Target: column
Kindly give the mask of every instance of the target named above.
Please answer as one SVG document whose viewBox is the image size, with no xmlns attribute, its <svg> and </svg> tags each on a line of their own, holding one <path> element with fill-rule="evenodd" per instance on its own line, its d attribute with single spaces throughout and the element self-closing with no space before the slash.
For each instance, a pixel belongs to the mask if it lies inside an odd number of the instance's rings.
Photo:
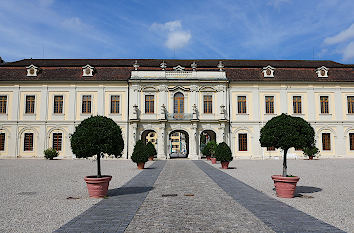
<svg viewBox="0 0 354 233">
<path fill-rule="evenodd" d="M 197 121 L 193 121 L 195 122 L 192 122 L 192 126 L 191 129 L 192 135 L 190 135 L 189 146 L 190 149 L 189 154 L 189 158 L 193 160 L 197 160 L 201 158 L 201 157 L 198 152 L 199 143 L 199 139 L 198 128 Z"/>
<path fill-rule="evenodd" d="M 167 136 L 165 137 L 166 132 L 165 127 L 165 122 L 162 122 L 160 126 L 159 125 L 158 138 L 158 148 L 157 159 L 165 159 L 167 158 L 166 153 L 165 146 L 166 148 L 166 140 Z"/>
<path fill-rule="evenodd" d="M 129 160 L 134 150 L 134 145 L 135 147 L 136 142 L 138 139 L 138 133 L 137 131 L 138 127 L 138 123 L 136 122 L 132 122 L 129 127 L 129 141 L 128 148 L 129 150 L 128 157 Z"/>
<path fill-rule="evenodd" d="M 316 102 L 317 104 L 319 100 L 315 100 L 314 90 L 311 86 L 310 90 L 307 91 L 308 101 L 307 105 L 308 109 L 308 121 L 310 122 L 314 122 L 315 120 L 315 114 L 316 114 L 315 110 Z"/>
<path fill-rule="evenodd" d="M 104 95 L 104 89 L 103 85 L 99 85 L 97 101 L 97 115 L 103 116 L 105 115 L 104 111 L 105 103 L 104 105 L 105 100 Z"/>
</svg>

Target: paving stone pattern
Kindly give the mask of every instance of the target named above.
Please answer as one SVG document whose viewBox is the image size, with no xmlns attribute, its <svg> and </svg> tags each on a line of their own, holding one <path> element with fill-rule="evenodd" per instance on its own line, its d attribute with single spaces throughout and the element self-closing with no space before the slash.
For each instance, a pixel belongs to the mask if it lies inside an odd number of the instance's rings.
<svg viewBox="0 0 354 233">
<path fill-rule="evenodd" d="M 211 166 L 203 161 L 194 161 L 195 164 L 203 171 L 237 202 L 246 208 L 276 232 L 344 232 L 337 228 L 300 211 L 264 194 L 261 192 L 238 180 L 222 171 Z"/>
<path fill-rule="evenodd" d="M 101 201 L 94 206 L 87 210 L 64 225 L 54 232 L 83 232 L 87 233 L 94 232 L 103 232 L 107 233 L 112 232 L 124 232 L 129 223 L 133 218 L 140 205 L 142 204 L 148 193 L 152 189 L 157 178 L 165 165 L 166 161 L 156 161 L 149 167 L 140 173 L 123 186 L 114 190 L 109 190 L 108 198 Z"/>
<path fill-rule="evenodd" d="M 211 179 L 204 173 L 193 163 L 187 160 L 174 160 L 168 162 L 155 183 L 154 188 L 149 193 L 133 219 L 127 228 L 125 232 L 275 232 L 256 217 L 249 211 L 238 203 L 230 196 L 226 193 Z"/>
</svg>

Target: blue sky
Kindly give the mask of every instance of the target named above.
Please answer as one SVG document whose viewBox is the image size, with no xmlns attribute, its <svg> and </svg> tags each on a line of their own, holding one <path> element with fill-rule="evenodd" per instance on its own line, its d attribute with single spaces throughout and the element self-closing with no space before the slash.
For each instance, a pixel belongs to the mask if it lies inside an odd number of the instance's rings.
<svg viewBox="0 0 354 233">
<path fill-rule="evenodd" d="M 309 59 L 332 60 L 343 63 L 354 64 L 354 0 L 247 0 L 243 1 L 229 0 L 180 0 L 168 1 L 146 0 L 96 0 L 0 0 L 0 55 L 6 62 L 26 58 L 151 58 L 166 59 L 171 58 L 186 59 Z"/>
</svg>

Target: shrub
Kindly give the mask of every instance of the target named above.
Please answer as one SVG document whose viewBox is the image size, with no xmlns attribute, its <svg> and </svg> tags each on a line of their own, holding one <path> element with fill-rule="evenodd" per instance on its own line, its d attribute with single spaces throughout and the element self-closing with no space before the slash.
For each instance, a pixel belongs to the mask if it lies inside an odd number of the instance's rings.
<svg viewBox="0 0 354 233">
<path fill-rule="evenodd" d="M 221 142 L 223 143 L 218 144 L 215 151 L 215 156 L 218 161 L 223 162 L 229 162 L 233 160 L 232 153 L 230 148 L 225 142 Z"/>
<path fill-rule="evenodd" d="M 148 155 L 148 157 L 153 157 L 157 155 L 157 152 L 155 148 L 154 144 L 153 144 L 150 142 L 148 142 L 146 146 L 146 150 Z"/>
<path fill-rule="evenodd" d="M 75 129 L 75 132 L 71 136 L 71 147 L 74 154 L 79 158 L 86 158 L 97 154 L 97 176 L 98 178 L 102 177 L 101 173 L 100 160 L 102 153 L 106 153 L 110 155 L 114 155 L 116 157 L 121 156 L 124 146 L 124 142 L 122 136 L 121 128 L 111 119 L 104 116 L 92 116 L 82 121 Z"/>
<path fill-rule="evenodd" d="M 56 152 L 56 150 L 52 148 L 47 148 L 49 149 L 44 150 L 44 157 L 47 159 L 53 160 L 53 158 L 58 156 L 59 154 L 57 150 Z"/>
<path fill-rule="evenodd" d="M 315 133 L 313 128 L 308 122 L 303 119 L 299 117 L 293 117 L 283 113 L 280 115 L 273 118 L 267 122 L 265 126 L 261 129 L 260 134 L 260 142 L 262 147 L 271 147 L 273 146 L 278 149 L 279 148 L 284 151 L 283 164 L 283 176 L 286 177 L 287 175 L 287 152 L 291 147 L 298 148 L 302 148 L 309 147 L 314 144 L 314 139 Z"/>
<path fill-rule="evenodd" d="M 311 157 L 317 157 L 315 156 L 319 154 L 319 149 L 315 146 L 313 145 L 309 147 L 305 147 L 303 150 L 303 154 L 306 156 Z"/>
<path fill-rule="evenodd" d="M 207 156 L 211 156 L 214 157 L 216 148 L 217 148 L 217 143 L 214 141 L 209 141 L 203 149 L 202 151 L 203 155 Z"/>
<path fill-rule="evenodd" d="M 134 150 L 132 154 L 131 158 L 133 162 L 138 163 L 142 162 L 144 163 L 148 161 L 148 159 L 149 155 L 146 147 L 142 141 L 140 140 L 138 140 L 135 145 L 134 148 Z"/>
</svg>

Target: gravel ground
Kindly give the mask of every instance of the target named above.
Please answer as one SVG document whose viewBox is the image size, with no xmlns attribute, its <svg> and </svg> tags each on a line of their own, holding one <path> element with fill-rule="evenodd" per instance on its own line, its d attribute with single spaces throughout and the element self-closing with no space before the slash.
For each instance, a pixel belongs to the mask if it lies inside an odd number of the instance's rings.
<svg viewBox="0 0 354 233">
<path fill-rule="evenodd" d="M 19 159 L 17 160 L 0 160 L 0 183 L 1 187 L 0 198 L 0 232 L 52 232 L 99 201 L 99 199 L 92 199 L 88 198 L 87 189 L 83 177 L 87 175 L 94 175 L 96 172 L 96 161 L 82 160 L 54 160 L 54 161 L 34 159 Z M 104 160 L 101 162 L 102 174 L 108 174 L 113 176 L 109 188 L 113 189 L 121 186 L 140 172 L 132 162 L 128 160 Z M 77 198 L 79 199 L 66 199 L 69 197 Z M 153 162 L 149 162 L 147 167 Z"/>
<path fill-rule="evenodd" d="M 296 175 L 301 178 L 297 185 L 297 197 L 290 199 L 278 198 L 275 194 L 273 182 L 270 175 L 282 173 L 282 160 L 235 160 L 230 163 L 230 167 L 235 169 L 223 170 L 228 174 L 240 180 L 258 190 L 293 207 L 348 232 L 354 232 L 354 159 L 321 159 L 317 160 L 288 160 L 288 174 Z M 220 164 L 216 164 L 215 167 L 220 167 Z"/>
</svg>

